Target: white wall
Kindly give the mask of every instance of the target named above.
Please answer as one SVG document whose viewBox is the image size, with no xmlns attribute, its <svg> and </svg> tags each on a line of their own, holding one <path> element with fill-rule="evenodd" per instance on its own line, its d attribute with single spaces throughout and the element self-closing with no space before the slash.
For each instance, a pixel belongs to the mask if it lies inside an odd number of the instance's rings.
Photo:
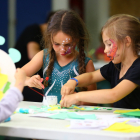
<svg viewBox="0 0 140 140">
<path fill-rule="evenodd" d="M 69 9 L 69 1 L 67 0 L 52 0 L 52 11 L 63 9 L 66 9 L 64 10 Z"/>
<path fill-rule="evenodd" d="M 15 31 L 16 17 L 16 0 L 8 0 L 8 48 L 12 48 L 15 44 Z"/>
<path fill-rule="evenodd" d="M 99 39 L 99 35 L 102 27 L 105 23 L 107 20 L 109 16 L 109 0 L 86 0 L 84 1 L 85 9 L 85 22 L 87 27 L 90 34 L 91 39 L 90 42 L 91 42 L 89 46 L 89 49 L 95 48 L 96 49 L 100 44 Z"/>
</svg>

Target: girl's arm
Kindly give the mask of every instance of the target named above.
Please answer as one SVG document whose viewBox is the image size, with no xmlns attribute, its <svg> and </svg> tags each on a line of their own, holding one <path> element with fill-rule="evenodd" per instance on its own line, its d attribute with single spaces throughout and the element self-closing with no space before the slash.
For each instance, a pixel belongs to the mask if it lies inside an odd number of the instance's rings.
<svg viewBox="0 0 140 140">
<path fill-rule="evenodd" d="M 21 68 L 25 71 L 25 72 L 28 77 L 29 75 L 29 77 L 33 75 L 39 71 L 43 65 L 43 50 L 39 52 L 30 60 L 32 61 L 30 61 Z"/>
<path fill-rule="evenodd" d="M 41 88 L 40 89 L 43 87 L 43 84 L 41 83 L 43 79 L 38 75 L 37 75 L 33 75 L 39 71 L 43 65 L 43 52 L 44 54 L 43 50 L 39 52 L 31 59 L 31 61 L 29 62 L 20 69 L 23 69 L 24 70 L 27 76 L 26 79 L 25 83 L 26 87 L 27 85 L 31 87 Z"/>
<path fill-rule="evenodd" d="M 91 60 L 90 59 L 86 66 L 86 73 L 92 72 L 96 70 L 95 69 L 93 65 L 93 61 Z M 96 90 L 97 88 L 97 87 L 96 83 L 90 85 L 86 87 L 89 89 L 87 89 L 88 91 L 92 90 Z"/>
<path fill-rule="evenodd" d="M 134 90 L 137 86 L 138 85 L 128 80 L 124 80 L 121 82 L 115 87 L 111 89 L 96 90 L 94 91 L 88 91 L 86 95 L 84 95 L 84 92 L 82 92 L 78 93 L 76 99 L 81 101 L 82 100 L 89 101 L 87 102 L 102 103 L 112 103 L 116 102 L 120 100 L 126 96 Z"/>
<path fill-rule="evenodd" d="M 88 86 L 97 82 L 105 80 L 103 76 L 101 75 L 100 70 L 97 70 L 97 71 L 86 73 L 80 75 L 76 77 L 74 77 L 78 80 L 78 84 L 77 87 L 83 87 Z M 69 81 L 65 84 L 64 85 L 61 89 L 61 95 L 63 96 L 74 93 L 75 88 L 77 83 L 76 82 L 75 80 L 67 80 Z"/>
<path fill-rule="evenodd" d="M 19 102 L 23 100 L 23 97 L 21 92 L 22 92 L 24 86 L 25 78 L 26 76 L 24 71 L 20 69 L 17 69 L 15 75 L 16 80 L 15 85 L 15 86 L 9 89 L 6 93 L 2 100 L 0 102 L 0 122 L 6 119 L 14 112 L 17 107 Z"/>
<path fill-rule="evenodd" d="M 108 103 L 113 103 L 117 101 L 118 101 L 126 96 L 132 92 L 138 85 L 130 81 L 125 79 L 126 80 L 121 81 L 117 86 L 112 89 L 95 90 L 94 91 L 80 92 L 76 94 L 66 95 L 64 99 L 62 100 L 61 105 L 62 106 L 68 107 L 80 101 L 86 102 L 97 103 L 105 104 Z"/>
<path fill-rule="evenodd" d="M 93 61 L 91 60 L 90 59 L 86 66 L 86 73 L 95 71 L 94 64 L 93 66 Z M 97 86 L 95 82 L 94 84 L 92 84 L 88 86 L 87 87 L 87 91 L 96 90 L 97 90 Z M 94 103 L 82 102 L 81 102 L 77 105 L 93 105 L 91 106 L 96 105 L 98 105 Z"/>
</svg>

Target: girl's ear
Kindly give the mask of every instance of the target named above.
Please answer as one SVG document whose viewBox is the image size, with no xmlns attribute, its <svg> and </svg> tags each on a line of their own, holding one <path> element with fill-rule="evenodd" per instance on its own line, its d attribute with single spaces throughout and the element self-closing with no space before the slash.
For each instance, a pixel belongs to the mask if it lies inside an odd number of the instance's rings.
<svg viewBox="0 0 140 140">
<path fill-rule="evenodd" d="M 126 36 L 125 39 L 125 43 L 127 47 L 131 46 L 132 41 L 130 37 L 128 36 Z"/>
</svg>

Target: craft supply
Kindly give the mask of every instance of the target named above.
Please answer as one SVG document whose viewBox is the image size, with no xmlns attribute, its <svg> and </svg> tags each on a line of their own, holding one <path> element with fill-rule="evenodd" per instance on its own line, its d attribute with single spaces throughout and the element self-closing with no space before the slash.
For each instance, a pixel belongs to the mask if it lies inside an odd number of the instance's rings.
<svg viewBox="0 0 140 140">
<path fill-rule="evenodd" d="M 46 106 L 53 105 L 57 105 L 58 100 L 57 102 L 57 96 L 44 96 L 43 99 L 43 105 L 48 105 Z"/>
<path fill-rule="evenodd" d="M 34 110 L 32 109 L 19 108 L 17 108 L 16 111 L 18 113 L 31 114 L 35 113 L 34 112 Z"/>
<path fill-rule="evenodd" d="M 3 122 L 7 122 L 11 121 L 11 118 L 9 117 Z"/>
<path fill-rule="evenodd" d="M 45 96 L 39 92 L 28 86 L 28 87 L 37 93 L 43 96 Z"/>
<path fill-rule="evenodd" d="M 112 108 L 107 108 L 107 110 L 112 110 Z"/>
</svg>

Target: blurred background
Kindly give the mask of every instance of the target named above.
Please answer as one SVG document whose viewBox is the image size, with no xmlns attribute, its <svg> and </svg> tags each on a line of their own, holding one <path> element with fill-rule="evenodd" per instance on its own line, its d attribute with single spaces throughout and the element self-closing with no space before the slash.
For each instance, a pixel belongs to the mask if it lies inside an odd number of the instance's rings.
<svg viewBox="0 0 140 140">
<path fill-rule="evenodd" d="M 103 59 L 101 58 L 97 58 L 97 55 L 95 58 L 95 51 L 98 47 L 102 46 L 100 35 L 100 31 L 102 27 L 110 16 L 117 14 L 123 13 L 124 14 L 130 14 L 137 17 L 140 17 L 140 9 L 139 11 L 140 4 L 140 0 L 0 0 L 0 35 L 4 37 L 6 41 L 4 45 L 0 46 L 0 50 L 1 49 L 7 52 L 9 47 L 10 48 L 14 47 L 15 43 L 22 32 L 27 26 L 35 23 L 40 24 L 44 22 L 49 12 L 61 9 L 72 9 L 76 11 L 81 17 L 84 21 L 86 25 L 90 35 L 90 42 L 88 50 L 88 54 L 93 60 L 98 59 Z M 100 54 L 101 50 L 99 50 Z"/>
</svg>

